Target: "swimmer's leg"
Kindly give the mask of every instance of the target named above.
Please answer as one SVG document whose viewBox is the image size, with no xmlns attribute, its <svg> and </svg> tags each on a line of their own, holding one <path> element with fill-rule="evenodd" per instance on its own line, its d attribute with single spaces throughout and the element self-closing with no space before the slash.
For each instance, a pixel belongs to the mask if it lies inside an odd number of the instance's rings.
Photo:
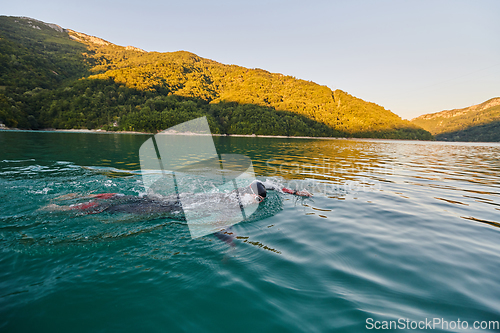
<svg viewBox="0 0 500 333">
<path fill-rule="evenodd" d="M 82 195 L 78 193 L 71 193 L 63 195 L 62 195 L 55 198 L 52 200 L 58 200 L 58 201 L 74 199 L 74 198 L 78 198 L 82 197 Z"/>
<path fill-rule="evenodd" d="M 116 193 L 108 193 L 90 194 L 70 193 L 68 194 L 62 195 L 53 199 L 53 200 L 57 200 L 59 201 L 75 199 L 75 198 L 82 199 L 110 199 L 120 197 L 124 196 L 123 195 Z"/>
<path fill-rule="evenodd" d="M 77 204 L 69 206 L 61 206 L 54 204 L 50 204 L 41 208 L 40 209 L 40 210 L 49 211 L 61 211 L 78 210 L 86 213 L 87 214 L 93 214 L 101 212 L 99 209 L 100 206 L 98 202 L 94 201 L 89 201 L 89 202 Z"/>
<path fill-rule="evenodd" d="M 71 207 L 69 206 L 61 206 L 54 204 L 49 204 L 39 209 L 39 210 L 48 211 L 66 211 L 71 210 Z"/>
</svg>

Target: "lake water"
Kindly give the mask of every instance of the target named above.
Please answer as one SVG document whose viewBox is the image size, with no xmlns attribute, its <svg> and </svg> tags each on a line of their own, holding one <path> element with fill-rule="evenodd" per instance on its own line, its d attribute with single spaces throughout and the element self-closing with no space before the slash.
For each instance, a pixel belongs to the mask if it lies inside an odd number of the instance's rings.
<svg viewBox="0 0 500 333">
<path fill-rule="evenodd" d="M 258 178 L 262 180 L 270 179 L 292 188 L 306 188 L 315 195 L 310 200 L 272 192 L 259 209 L 257 217 L 234 225 L 235 246 L 231 247 L 212 234 L 192 240 L 186 223 L 169 218 L 142 218 L 108 214 L 82 214 L 38 210 L 49 204 L 76 203 L 57 199 L 60 195 L 117 192 L 136 196 L 144 192 L 139 168 L 138 149 L 150 135 L 102 134 L 0 131 L 0 330 L 4 332 L 105 331 L 140 332 L 363 332 L 378 322 L 392 321 L 409 326 L 439 319 L 435 331 L 457 331 L 457 321 L 470 332 L 475 320 L 485 328 L 482 332 L 499 331 L 486 323 L 500 319 L 500 144 L 357 140 L 332 140 L 214 137 L 218 152 L 243 154 L 251 158 Z M 412 331 L 401 325 L 399 331 Z"/>
</svg>

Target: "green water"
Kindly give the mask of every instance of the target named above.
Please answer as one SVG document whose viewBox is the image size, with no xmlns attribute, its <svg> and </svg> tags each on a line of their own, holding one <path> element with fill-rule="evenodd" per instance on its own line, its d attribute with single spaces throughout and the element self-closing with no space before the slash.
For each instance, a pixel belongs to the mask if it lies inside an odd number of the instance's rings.
<svg viewBox="0 0 500 333">
<path fill-rule="evenodd" d="M 38 210 L 51 203 L 64 204 L 57 197 L 71 193 L 83 194 L 111 192 L 138 195 L 144 192 L 139 168 L 138 149 L 149 136 L 120 134 L 44 133 L 3 131 L 0 135 L 0 331 L 5 332 L 78 332 L 101 331 L 140 332 L 367 332 L 367 321 L 427 320 L 468 321 L 468 331 L 495 332 L 495 328 L 471 330 L 474 321 L 500 321 L 500 144 L 351 140 L 321 140 L 214 137 L 218 152 L 243 154 L 251 157 L 258 179 L 271 179 L 292 188 L 305 188 L 314 193 L 313 199 L 302 199 L 272 192 L 253 219 L 232 226 L 236 237 L 234 249 L 213 235 L 192 239 L 185 222 L 164 218 L 147 218 L 100 214 L 89 215 Z M 434 331 L 460 331 L 438 325 Z"/>
</svg>

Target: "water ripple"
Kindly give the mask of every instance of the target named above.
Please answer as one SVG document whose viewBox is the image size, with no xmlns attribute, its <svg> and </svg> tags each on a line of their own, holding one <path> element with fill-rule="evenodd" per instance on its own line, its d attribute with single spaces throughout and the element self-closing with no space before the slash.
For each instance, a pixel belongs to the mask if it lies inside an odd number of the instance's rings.
<svg viewBox="0 0 500 333">
<path fill-rule="evenodd" d="M 70 204 L 80 202 L 71 195 L 110 192 L 138 195 L 144 192 L 136 154 L 129 154 L 145 140 L 145 136 L 100 136 L 67 134 L 68 147 L 60 147 L 61 136 L 28 133 L 13 135 L 19 149 L 2 153 L 0 165 L 0 315 L 0 326 L 8 331 L 27 331 L 35 327 L 50 330 L 99 330 L 110 327 L 125 331 L 219 331 L 364 332 L 367 317 L 382 320 L 441 318 L 448 320 L 494 320 L 500 316 L 500 283 L 498 279 L 500 220 L 500 145 L 376 140 L 303 140 L 248 138 L 213 138 L 220 153 L 241 153 L 249 155 L 261 179 L 269 178 L 295 189 L 306 189 L 314 193 L 314 198 L 304 199 L 272 192 L 251 219 L 233 226 L 234 246 L 230 246 L 213 235 L 192 239 L 184 222 L 157 216 L 142 217 L 105 214 L 87 215 L 39 210 L 49 204 Z M 90 147 L 100 147 L 93 156 L 75 153 L 71 147 L 81 147 L 83 142 Z"/>
</svg>

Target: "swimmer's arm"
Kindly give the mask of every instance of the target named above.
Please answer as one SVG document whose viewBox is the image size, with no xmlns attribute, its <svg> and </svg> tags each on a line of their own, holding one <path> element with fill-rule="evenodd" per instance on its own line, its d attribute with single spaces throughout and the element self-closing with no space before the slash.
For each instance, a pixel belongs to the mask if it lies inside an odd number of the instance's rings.
<svg viewBox="0 0 500 333">
<path fill-rule="evenodd" d="M 282 191 L 285 193 L 302 196 L 310 197 L 313 195 L 310 193 L 306 190 L 296 191 L 298 190 L 293 190 L 286 188 L 282 188 Z"/>
<path fill-rule="evenodd" d="M 280 190 L 284 193 L 286 193 L 296 195 L 309 197 L 314 196 L 306 190 L 296 191 L 298 190 L 292 190 L 284 187 L 280 189 L 279 187 L 274 184 L 270 182 L 266 181 L 267 182 L 261 182 L 261 183 L 266 189 L 267 190 L 275 190 L 280 191 Z"/>
<path fill-rule="evenodd" d="M 310 197 L 313 195 L 310 193 L 306 190 L 296 191 L 298 190 L 292 190 L 284 187 L 280 189 L 280 188 L 271 182 L 265 181 L 267 182 L 261 182 L 267 190 L 275 190 L 280 191 L 280 190 L 284 193 L 285 193 L 302 196 Z"/>
</svg>

